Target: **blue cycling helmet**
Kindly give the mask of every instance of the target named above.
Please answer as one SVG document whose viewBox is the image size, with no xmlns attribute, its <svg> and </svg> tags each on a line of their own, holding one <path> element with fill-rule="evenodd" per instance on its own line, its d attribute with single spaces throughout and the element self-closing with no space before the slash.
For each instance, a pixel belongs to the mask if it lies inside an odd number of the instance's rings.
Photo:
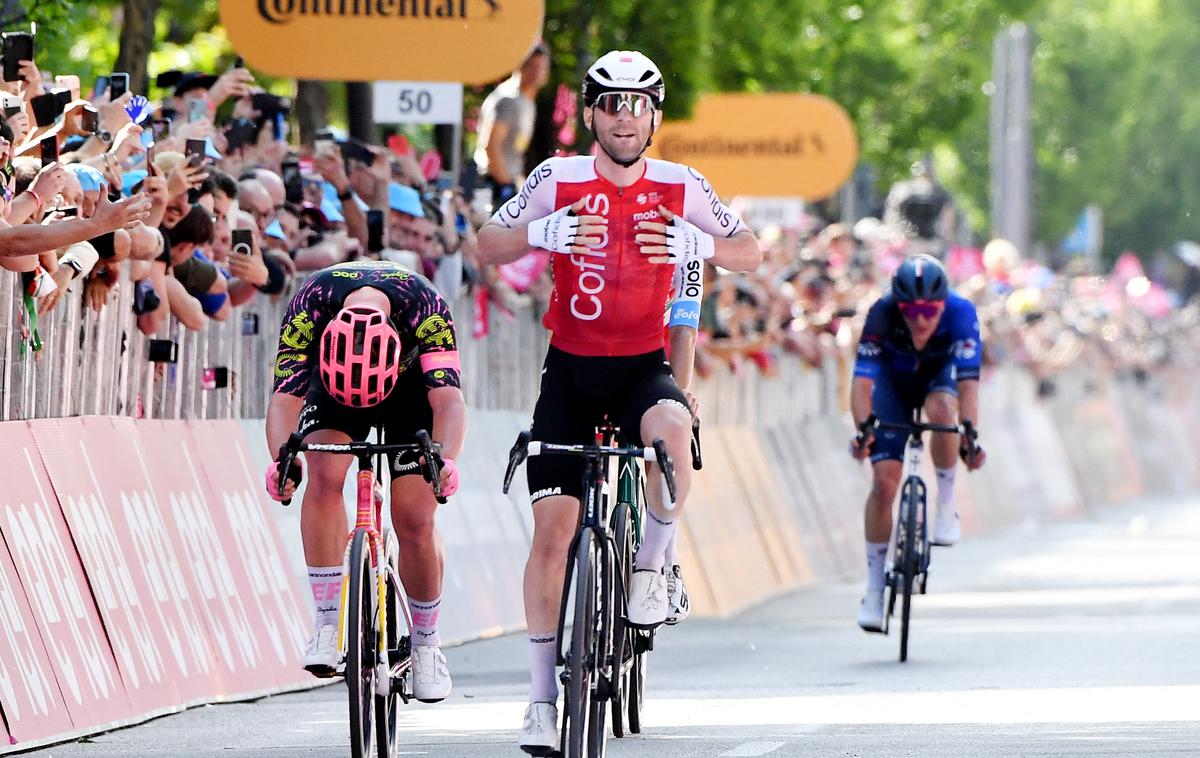
<svg viewBox="0 0 1200 758">
<path fill-rule="evenodd" d="M 906 259 L 894 273 L 892 281 L 892 291 L 894 299 L 898 302 L 933 301 L 943 301 L 947 299 L 949 292 L 948 276 L 941 263 L 930 255 L 920 254 Z"/>
</svg>

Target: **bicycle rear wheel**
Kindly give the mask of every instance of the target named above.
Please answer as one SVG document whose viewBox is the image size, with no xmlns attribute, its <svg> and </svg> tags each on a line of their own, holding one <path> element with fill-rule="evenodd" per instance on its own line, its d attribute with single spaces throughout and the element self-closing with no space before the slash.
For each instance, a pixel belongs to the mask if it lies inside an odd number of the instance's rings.
<svg viewBox="0 0 1200 758">
<path fill-rule="evenodd" d="M 370 554 L 370 541 L 365 529 L 356 529 L 352 536 L 346 609 L 347 617 L 347 649 L 345 679 L 349 693 L 349 704 L 351 751 L 353 758 L 374 758 L 375 736 L 375 694 L 377 645 L 376 634 L 376 589 Z"/>
<path fill-rule="evenodd" d="M 396 758 L 398 751 L 398 712 L 410 665 L 408 638 L 403 636 L 406 629 L 402 627 L 403 610 L 400 604 L 405 602 L 398 576 L 399 547 L 394 533 L 389 528 L 383 535 L 386 566 L 381 569 L 384 573 L 386 605 L 384 615 L 388 653 L 388 693 L 385 697 L 375 693 L 375 717 L 377 750 L 378 758 Z"/>
<path fill-rule="evenodd" d="M 906 484 L 903 499 L 902 517 L 904 524 L 903 552 L 901 558 L 902 578 L 902 606 L 901 613 L 900 662 L 907 661 L 911 603 L 914 581 L 918 568 L 918 548 L 917 515 L 919 505 L 916 484 L 911 481 Z"/>
<path fill-rule="evenodd" d="M 599 579 L 598 573 L 599 555 L 592 531 L 584 530 L 580 537 L 576 553 L 575 600 L 571 644 L 568 655 L 567 710 L 567 758 L 588 758 L 594 755 L 591 734 L 595 726 L 593 718 L 597 710 L 593 691 L 597 642 L 596 616 Z"/>
</svg>

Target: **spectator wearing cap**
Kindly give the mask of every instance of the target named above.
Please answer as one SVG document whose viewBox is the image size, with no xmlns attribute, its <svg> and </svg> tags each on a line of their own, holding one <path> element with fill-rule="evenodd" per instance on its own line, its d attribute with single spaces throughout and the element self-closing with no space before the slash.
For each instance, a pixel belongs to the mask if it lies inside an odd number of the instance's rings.
<svg viewBox="0 0 1200 758">
<path fill-rule="evenodd" d="M 548 81 L 550 71 L 549 48 L 539 43 L 510 79 L 498 86 L 484 101 L 481 107 L 475 162 L 492 190 L 492 204 L 497 205 L 512 197 L 520 183 L 524 180 L 524 155 L 534 131 L 537 110 L 536 103 L 537 94 Z"/>
<path fill-rule="evenodd" d="M 173 314 L 191 328 L 200 328 L 190 326 L 178 310 L 187 310 L 189 316 L 195 319 L 194 307 L 188 300 L 194 300 L 201 310 L 201 314 L 217 320 L 226 320 L 232 311 L 227 297 L 228 287 L 225 277 L 219 269 L 203 252 L 201 248 L 212 243 L 214 228 L 211 211 L 198 204 L 169 231 L 171 250 L 172 272 L 175 281 L 182 285 L 183 293 L 170 292 L 170 300 Z M 204 324 L 201 317 L 197 323 Z"/>
</svg>

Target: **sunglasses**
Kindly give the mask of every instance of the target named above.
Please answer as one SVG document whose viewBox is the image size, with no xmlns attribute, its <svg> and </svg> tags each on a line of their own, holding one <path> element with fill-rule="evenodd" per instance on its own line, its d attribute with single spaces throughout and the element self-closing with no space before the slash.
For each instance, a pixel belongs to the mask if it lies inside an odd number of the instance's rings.
<svg viewBox="0 0 1200 758">
<path fill-rule="evenodd" d="M 899 303 L 900 310 L 904 318 L 908 320 L 915 320 L 919 317 L 927 319 L 930 319 L 938 315 L 942 306 L 940 302 L 918 301 L 912 302 Z"/>
<path fill-rule="evenodd" d="M 596 100 L 593 107 L 610 115 L 617 115 L 622 108 L 626 108 L 635 119 L 654 109 L 653 99 L 647 94 L 634 92 L 608 92 L 600 95 Z"/>
</svg>

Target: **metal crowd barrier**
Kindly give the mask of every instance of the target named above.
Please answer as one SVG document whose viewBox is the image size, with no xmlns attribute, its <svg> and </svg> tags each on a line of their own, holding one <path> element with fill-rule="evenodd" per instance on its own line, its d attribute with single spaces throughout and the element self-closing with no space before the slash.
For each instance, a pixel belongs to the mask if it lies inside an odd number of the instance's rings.
<svg viewBox="0 0 1200 758">
<path fill-rule="evenodd" d="M 23 347 L 20 278 L 9 271 L 0 274 L 0 421 L 85 415 L 112 415 L 165 419 L 264 418 L 272 384 L 277 335 L 289 295 L 255 297 L 224 322 L 208 321 L 202 331 L 189 331 L 172 319 L 160 334 L 147 336 L 140 333 L 132 307 L 134 289 L 125 272 L 113 297 L 98 315 L 83 305 L 81 280 L 39 325 L 44 350 L 37 354 Z M 547 339 L 539 314 L 530 306 L 511 314 L 492 306 L 488 335 L 474 339 L 475 301 L 466 295 L 453 305 L 467 401 L 472 408 L 531 412 L 539 390 L 540 370 Z M 807 417 L 836 407 L 837 367 L 813 370 L 785 356 L 779 377 L 763 378 L 751 367 L 736 375 L 721 367 L 698 387 L 706 422 L 752 424 Z M 152 363 L 148 357 L 150 339 L 170 339 L 179 346 L 176 363 Z M 228 387 L 214 389 L 202 388 L 202 370 L 219 367 L 228 369 Z M 244 328 L 257 317 L 257 332 Z"/>
</svg>

